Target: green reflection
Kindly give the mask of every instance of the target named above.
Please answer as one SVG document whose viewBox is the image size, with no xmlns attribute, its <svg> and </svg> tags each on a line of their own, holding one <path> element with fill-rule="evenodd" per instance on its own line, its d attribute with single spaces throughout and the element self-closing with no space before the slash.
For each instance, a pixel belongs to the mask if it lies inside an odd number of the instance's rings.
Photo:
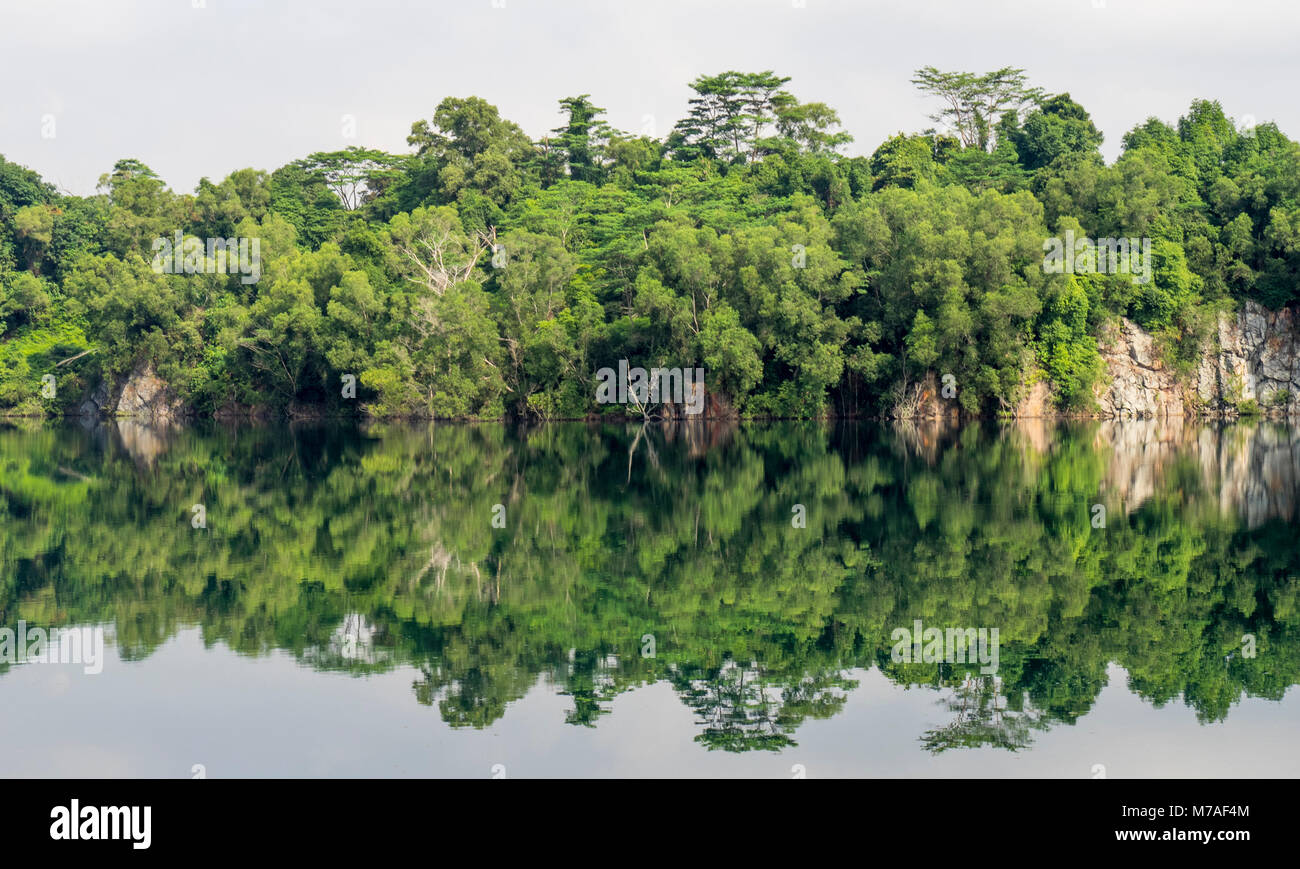
<svg viewBox="0 0 1300 869">
<path fill-rule="evenodd" d="M 1021 749 L 1037 731 L 1087 714 L 1115 662 L 1128 670 L 1131 690 L 1156 706 L 1181 698 L 1206 722 L 1223 719 L 1243 695 L 1276 699 L 1300 679 L 1300 586 L 1295 523 L 1300 434 L 1267 424 L 1216 428 L 1149 422 L 939 428 L 801 423 L 650 427 L 568 424 L 521 430 L 497 425 L 225 427 L 161 428 L 121 423 L 0 430 L 0 625 L 108 623 L 124 660 L 141 660 L 184 626 L 199 625 L 205 639 L 253 656 L 286 649 L 306 666 L 358 675 L 409 665 L 418 671 L 413 694 L 452 726 L 490 726 L 539 681 L 571 699 L 568 724 L 595 727 L 617 694 L 664 680 L 696 714 L 702 746 L 734 751 L 792 746 L 802 721 L 836 715 L 857 685 L 853 670 L 875 666 L 896 683 L 933 688 L 946 724 L 917 737 L 929 751 L 979 745 Z M 996 680 L 963 665 L 894 663 L 890 633 L 916 619 L 928 625 L 999 628 L 1001 640 Z M 202 503 L 208 527 L 191 527 L 191 506 Z M 795 504 L 806 509 L 806 528 L 791 522 Z M 505 528 L 492 527 L 497 503 L 505 506 Z M 1105 527 L 1094 527 L 1094 503 L 1105 507 Z M 1245 634 L 1254 636 L 1256 657 L 1242 654 Z"/>
</svg>

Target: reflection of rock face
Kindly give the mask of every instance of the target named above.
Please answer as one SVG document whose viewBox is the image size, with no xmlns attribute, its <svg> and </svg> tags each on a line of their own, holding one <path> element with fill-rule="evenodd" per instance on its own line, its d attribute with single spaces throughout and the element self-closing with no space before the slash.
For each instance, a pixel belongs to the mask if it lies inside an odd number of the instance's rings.
<svg viewBox="0 0 1300 869">
<path fill-rule="evenodd" d="M 122 389 L 117 402 L 116 413 L 122 416 L 146 417 L 154 419 L 170 419 L 180 416 L 184 410 L 183 405 L 164 381 L 157 376 L 149 363 L 132 372 Z"/>
<path fill-rule="evenodd" d="M 1296 502 L 1300 480 L 1300 436 L 1296 431 L 1269 424 L 1246 429 L 1233 428 L 1220 433 L 1205 428 L 1198 439 L 1197 450 L 1204 480 L 1211 491 L 1218 488 L 1221 510 L 1238 512 L 1252 528 L 1275 516 L 1292 522 L 1296 514 Z"/>
<path fill-rule="evenodd" d="M 170 427 L 167 422 L 142 422 L 129 419 L 120 419 L 113 422 L 123 447 L 137 464 L 150 465 L 166 449 L 167 437 Z"/>
<path fill-rule="evenodd" d="M 1127 513 L 1137 509 L 1158 490 L 1161 479 L 1188 445 L 1182 415 L 1167 418 L 1108 421 L 1099 424 L 1093 444 L 1100 450 L 1110 449 L 1111 453 L 1105 479 L 1107 491 L 1118 496 Z M 1187 426 L 1194 431 L 1197 426 Z"/>
<path fill-rule="evenodd" d="M 1033 450 L 1039 453 L 1045 453 L 1051 446 L 1056 422 L 1048 417 L 1040 416 L 1020 417 L 1014 421 L 1015 431 Z"/>
<path fill-rule="evenodd" d="M 736 425 L 733 419 L 703 419 L 699 415 L 660 420 L 658 427 L 666 444 L 672 444 L 680 440 L 689 445 L 689 455 L 692 459 L 704 456 L 708 451 L 717 449 L 730 441 L 736 430 Z"/>
<path fill-rule="evenodd" d="M 921 457 L 926 461 L 932 463 L 937 460 L 942 445 L 946 438 L 959 429 L 951 418 L 928 419 L 915 419 L 905 418 L 896 420 L 891 427 L 907 451 Z"/>
<path fill-rule="evenodd" d="M 1123 318 L 1115 334 L 1102 341 L 1101 350 L 1109 380 L 1097 388 L 1098 411 L 1103 418 L 1168 417 L 1199 413 L 1234 416 L 1241 402 L 1252 400 L 1268 411 L 1300 413 L 1300 330 L 1295 310 L 1270 311 L 1249 300 L 1235 318 L 1224 315 L 1220 317 L 1216 347 L 1207 350 L 1190 382 L 1180 383 L 1174 371 L 1162 363 L 1151 336 L 1131 321 Z"/>
<path fill-rule="evenodd" d="M 1201 481 L 1207 493 L 1217 493 L 1220 510 L 1241 516 L 1251 528 L 1273 517 L 1291 521 L 1297 516 L 1296 501 L 1300 494 L 1300 430 L 1274 425 L 1212 427 L 1207 425 L 1185 424 L 1181 417 L 1100 423 L 1095 440 L 1098 447 L 1112 450 L 1106 477 L 1107 490 L 1119 496 L 1127 513 L 1137 509 L 1158 490 L 1179 461 L 1192 461 L 1199 468 Z"/>
</svg>

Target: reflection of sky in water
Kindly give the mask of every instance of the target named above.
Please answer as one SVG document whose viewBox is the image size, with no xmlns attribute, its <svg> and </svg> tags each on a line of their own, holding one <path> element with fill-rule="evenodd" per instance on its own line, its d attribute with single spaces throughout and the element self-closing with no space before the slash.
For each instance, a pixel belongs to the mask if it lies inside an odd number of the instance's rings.
<svg viewBox="0 0 1300 869">
<path fill-rule="evenodd" d="M 1245 698 L 1223 722 L 1202 726 L 1181 702 L 1157 710 L 1128 691 L 1123 670 L 1113 666 L 1095 707 L 1076 724 L 1035 732 L 1031 748 L 1016 753 L 990 748 L 955 750 L 934 757 L 919 749 L 919 735 L 951 720 L 935 690 L 894 686 L 877 672 L 856 672 L 859 683 L 841 712 L 827 720 L 806 720 L 795 735 L 798 746 L 779 752 L 706 752 L 692 741 L 699 727 L 669 685 L 659 683 L 620 695 L 595 729 L 564 723 L 571 702 L 541 680 L 505 716 L 484 730 L 448 728 L 435 709 L 411 702 L 412 668 L 364 678 L 304 669 L 282 652 L 260 660 L 237 656 L 221 645 L 205 650 L 195 629 L 183 631 L 143 662 L 122 663 L 111 650 L 104 673 L 92 678 L 53 666 L 18 666 L 4 677 L 5 716 L 0 716 L 0 776 L 118 777 L 135 776 L 190 778 L 193 764 L 204 764 L 208 777 L 265 776 L 435 776 L 490 777 L 493 764 L 505 764 L 507 776 L 790 776 L 795 763 L 805 766 L 808 776 L 1007 776 L 1092 778 L 1094 764 L 1105 764 L 1108 778 L 1150 776 L 1263 777 L 1300 775 L 1300 704 L 1293 691 L 1281 702 Z"/>
</svg>

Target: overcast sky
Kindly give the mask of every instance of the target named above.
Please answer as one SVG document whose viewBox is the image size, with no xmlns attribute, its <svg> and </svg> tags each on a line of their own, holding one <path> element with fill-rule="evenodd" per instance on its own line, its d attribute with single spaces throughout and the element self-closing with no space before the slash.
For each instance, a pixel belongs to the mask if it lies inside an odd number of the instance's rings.
<svg viewBox="0 0 1300 869">
<path fill-rule="evenodd" d="M 248 165 L 269 170 L 308 153 L 356 144 L 404 153 L 411 122 L 430 115 L 443 96 L 481 95 L 536 138 L 560 123 L 555 102 L 565 96 L 589 92 L 616 128 L 664 136 L 686 109 L 690 81 L 699 74 L 770 69 L 793 78 L 788 87 L 798 98 L 830 103 L 856 140 L 846 152 L 869 155 L 888 134 L 925 129 L 932 104 L 909 84 L 913 70 L 925 65 L 980 72 L 1008 65 L 1026 68 L 1032 83 L 1053 92 L 1067 91 L 1087 108 L 1105 135 L 1104 155 L 1113 161 L 1123 133 L 1152 114 L 1174 122 L 1194 97 L 1218 98 L 1232 118 L 1276 121 L 1292 138 L 1300 137 L 1300 4 L 1290 0 L 823 0 L 432 0 L 428 2 L 299 0 L 0 0 L 0 77 L 6 92 L 0 108 L 0 152 L 75 194 L 92 193 L 97 178 L 122 156 L 142 159 L 179 191 L 192 191 L 202 175 L 215 180 Z M 347 138 L 345 116 L 354 118 L 355 138 Z"/>
</svg>

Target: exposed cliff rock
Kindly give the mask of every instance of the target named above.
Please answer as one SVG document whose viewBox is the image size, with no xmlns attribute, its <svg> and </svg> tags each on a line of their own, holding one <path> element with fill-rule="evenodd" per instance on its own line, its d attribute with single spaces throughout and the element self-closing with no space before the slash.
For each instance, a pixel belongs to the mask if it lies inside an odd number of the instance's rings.
<svg viewBox="0 0 1300 869">
<path fill-rule="evenodd" d="M 92 390 L 86 394 L 77 406 L 76 415 L 85 418 L 100 417 L 110 412 L 110 396 L 106 385 L 101 382 Z"/>
<path fill-rule="evenodd" d="M 1121 318 L 1119 325 L 1100 341 L 1100 350 L 1106 369 L 1096 394 L 1099 415 L 1105 418 L 1128 418 L 1182 416 L 1185 412 L 1183 390 L 1174 371 L 1162 362 L 1151 335 L 1126 318 Z"/>
<path fill-rule="evenodd" d="M 1023 393 L 1010 414 L 1017 419 L 1038 419 L 1052 417 L 1057 415 L 1049 383 L 1041 374 L 1029 385 L 1020 391 Z"/>
<path fill-rule="evenodd" d="M 166 382 L 157 375 L 151 363 L 146 363 L 134 369 L 118 390 L 112 391 L 102 382 L 84 396 L 74 410 L 75 415 L 83 417 L 119 416 L 157 420 L 171 420 L 186 416 L 189 410 Z"/>
<path fill-rule="evenodd" d="M 1104 418 L 1208 416 L 1237 416 L 1251 401 L 1269 415 L 1300 414 L 1300 327 L 1295 310 L 1270 311 L 1253 302 L 1246 302 L 1236 316 L 1222 315 L 1212 344 L 1205 348 L 1201 362 L 1192 377 L 1181 378 L 1161 360 L 1151 335 L 1126 318 L 1109 335 L 1103 336 L 1100 349 L 1107 371 L 1095 391 L 1099 415 Z"/>
<path fill-rule="evenodd" d="M 1254 401 L 1263 409 L 1299 413 L 1300 409 L 1300 326 L 1294 308 L 1270 311 L 1253 302 L 1247 302 L 1236 318 L 1221 317 L 1219 324 L 1215 353 L 1206 355 L 1198 369 L 1195 387 L 1199 398 L 1208 410 L 1231 415 L 1246 401 Z"/>
<path fill-rule="evenodd" d="M 921 420 L 936 420 L 954 423 L 960 418 L 960 406 L 956 400 L 956 384 L 952 385 L 950 395 L 944 396 L 944 390 L 934 372 L 929 372 L 922 380 L 913 382 L 896 390 L 893 409 L 891 416 L 898 419 Z"/>
<path fill-rule="evenodd" d="M 152 419 L 172 419 L 185 415 L 186 409 L 169 386 L 157 376 L 151 364 L 145 364 L 132 372 L 123 386 L 117 400 L 115 411 L 117 416 L 140 417 Z"/>
</svg>

